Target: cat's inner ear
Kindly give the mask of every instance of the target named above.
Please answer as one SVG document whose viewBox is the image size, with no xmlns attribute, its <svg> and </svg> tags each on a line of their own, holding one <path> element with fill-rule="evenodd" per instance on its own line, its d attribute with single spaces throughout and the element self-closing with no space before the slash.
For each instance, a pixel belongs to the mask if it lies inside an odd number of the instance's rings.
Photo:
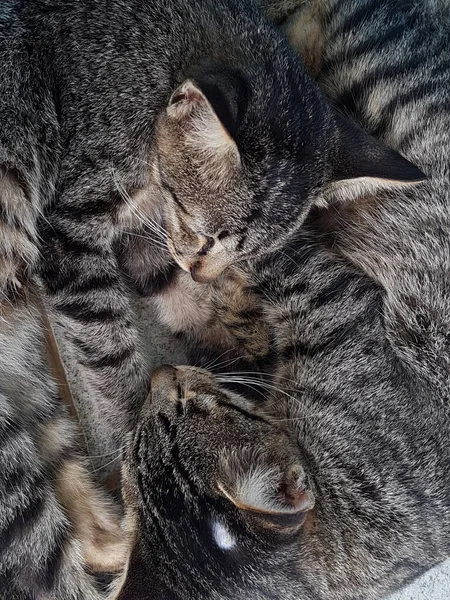
<svg viewBox="0 0 450 600">
<path fill-rule="evenodd" d="M 240 155 L 235 141 L 230 132 L 226 98 L 221 98 L 221 92 L 216 88 L 212 103 L 207 96 L 211 90 L 206 94 L 194 80 L 188 79 L 172 93 L 167 110 L 167 117 L 178 125 L 178 130 L 183 137 L 183 141 L 194 160 L 197 158 L 208 167 L 214 167 L 218 175 L 224 175 L 235 169 L 240 164 Z"/>
<path fill-rule="evenodd" d="M 268 526 L 290 530 L 300 527 L 303 523 L 307 512 L 313 508 L 315 503 L 314 496 L 309 488 L 303 469 L 298 465 L 292 467 L 285 473 L 277 468 L 266 466 L 256 465 L 245 470 L 228 466 L 227 472 L 224 478 L 218 481 L 218 487 L 221 493 L 231 501 L 240 509 L 259 519 Z"/>
<path fill-rule="evenodd" d="M 338 114 L 335 146 L 331 162 L 331 176 L 321 199 L 325 204 L 350 201 L 384 190 L 394 190 L 417 184 L 427 179 L 421 170 L 399 154 L 370 135 L 350 120 Z"/>
</svg>

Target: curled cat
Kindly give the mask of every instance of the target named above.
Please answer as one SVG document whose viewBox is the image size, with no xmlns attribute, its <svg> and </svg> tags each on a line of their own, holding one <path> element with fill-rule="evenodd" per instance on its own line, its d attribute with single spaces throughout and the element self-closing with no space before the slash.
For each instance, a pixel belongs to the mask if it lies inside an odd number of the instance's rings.
<svg viewBox="0 0 450 600">
<path fill-rule="evenodd" d="M 267 206 L 268 197 L 288 198 L 311 188 L 328 176 L 329 162 L 321 158 L 325 140 L 336 129 L 330 110 L 282 34 L 249 2 L 242 0 L 156 0 L 151 2 L 112 0 L 41 0 L 29 3 L 5 0 L 0 21 L 0 45 L 2 51 L 0 168 L 3 175 L 0 186 L 1 225 L 8 234 L 0 248 L 4 288 L 18 287 L 37 266 L 52 310 L 79 365 L 87 395 L 95 400 L 95 410 L 102 414 L 114 448 L 121 447 L 123 431 L 130 430 L 146 393 L 146 364 L 141 351 L 126 283 L 119 269 L 116 249 L 126 232 L 142 233 L 141 221 L 158 226 L 159 186 L 154 183 L 154 166 L 161 156 L 154 152 L 155 126 L 159 115 L 167 116 L 187 145 L 189 156 L 182 166 L 209 180 L 219 205 L 224 196 L 241 194 Z M 277 238 L 303 219 L 310 207 L 304 195 L 302 201 L 290 215 L 273 214 Z M 227 244 L 240 243 L 225 229 L 201 232 L 202 245 L 213 232 Z M 409 181 L 421 175 L 405 162 L 402 175 Z M 258 243 L 271 246 L 267 229 L 261 228 Z M 239 164 L 239 186 L 233 191 L 228 188 Z M 242 224 L 255 215 L 237 212 Z M 169 181 L 162 175 L 165 194 L 171 194 Z M 155 257 L 149 257 L 148 273 L 154 269 Z M 172 190 L 183 203 L 182 190 Z"/>
<path fill-rule="evenodd" d="M 229 384 L 245 376 L 216 376 L 191 367 L 162 367 L 153 374 L 149 399 L 143 409 L 124 470 L 129 525 L 134 541 L 119 599 L 270 599 L 375 600 L 383 597 L 449 556 L 450 541 L 449 370 L 449 245 L 448 110 L 448 9 L 435 1 L 408 6 L 400 2 L 340 1 L 321 2 L 325 20 L 316 23 L 325 40 L 316 63 L 323 66 L 319 81 L 361 124 L 417 163 L 428 176 L 427 182 L 402 186 L 398 173 L 409 166 L 350 124 L 357 144 L 350 153 L 346 137 L 333 138 L 340 166 L 356 176 L 322 191 L 323 204 L 341 202 L 315 211 L 279 252 L 258 257 L 249 266 L 274 334 L 278 357 L 264 406 L 229 390 Z M 233 259 L 205 259 L 220 240 L 207 240 L 201 267 L 191 263 L 201 240 L 194 224 L 207 221 L 215 211 L 195 186 L 189 195 L 188 179 L 177 180 L 174 163 L 167 153 L 162 168 L 172 190 L 167 196 L 173 254 L 183 268 L 208 279 Z M 226 230 L 231 238 L 238 229 L 231 209 Z M 371 158 L 377 172 L 356 170 Z M 382 178 L 383 168 L 397 174 L 396 183 Z M 301 10 L 295 13 L 297 32 L 302 32 Z M 223 206 L 216 216 L 223 232 Z M 250 386 L 260 384 L 248 374 L 244 378 Z M 401 86 L 395 91 L 393 82 L 398 76 Z"/>
</svg>

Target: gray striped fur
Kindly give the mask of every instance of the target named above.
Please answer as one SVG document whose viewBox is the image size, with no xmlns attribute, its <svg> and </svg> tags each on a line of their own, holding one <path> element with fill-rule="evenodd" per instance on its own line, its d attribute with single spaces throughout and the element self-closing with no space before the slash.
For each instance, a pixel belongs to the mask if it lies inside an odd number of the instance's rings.
<svg viewBox="0 0 450 600">
<path fill-rule="evenodd" d="M 268 383 L 247 374 L 215 377 L 193 369 L 165 367 L 153 376 L 151 401 L 144 409 L 128 459 L 126 484 L 129 513 L 136 538 L 120 600 L 141 597 L 183 599 L 375 600 L 385 596 L 450 555 L 449 352 L 450 331 L 449 140 L 449 16 L 446 4 L 435 2 L 410 3 L 391 0 L 338 0 L 325 4 L 318 2 L 290 4 L 288 30 L 300 50 L 307 48 L 324 90 L 339 107 L 422 168 L 429 180 L 415 187 L 376 194 L 364 187 L 352 191 L 351 198 L 364 191 L 354 203 L 327 205 L 337 197 L 323 195 L 323 206 L 312 212 L 306 224 L 280 252 L 252 264 L 253 275 L 275 336 L 278 359 Z M 267 389 L 267 404 L 261 407 L 228 391 L 226 385 L 238 382 Z M 310 40 L 301 39 L 303 17 L 318 46 L 318 57 Z M 217 536 L 217 521 L 226 535 Z M 341 189 L 337 199 L 349 198 Z"/>
<path fill-rule="evenodd" d="M 6 600 L 100 600 L 105 597 L 87 570 L 118 570 L 123 564 L 126 538 L 121 537 L 119 516 L 106 496 L 94 486 L 80 451 L 77 427 L 69 418 L 48 368 L 41 316 L 33 303 L 26 305 L 21 303 L 7 313 L 3 304 L 0 326 L 0 441 L 0 596 Z"/>
</svg>

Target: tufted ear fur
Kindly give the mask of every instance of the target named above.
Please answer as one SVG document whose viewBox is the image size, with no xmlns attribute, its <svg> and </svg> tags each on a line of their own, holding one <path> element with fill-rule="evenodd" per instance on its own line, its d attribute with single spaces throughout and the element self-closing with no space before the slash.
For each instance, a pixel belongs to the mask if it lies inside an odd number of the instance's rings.
<svg viewBox="0 0 450 600">
<path fill-rule="evenodd" d="M 242 510 L 260 519 L 267 526 L 290 530 L 298 528 L 302 525 L 307 512 L 313 508 L 315 502 L 313 493 L 309 490 L 306 475 L 300 465 L 295 465 L 285 470 L 278 467 L 265 465 L 259 461 L 253 464 L 245 462 L 240 464 L 236 459 L 225 463 L 222 479 L 217 483 L 220 492 Z M 249 464 L 248 469 L 242 464 Z"/>
<path fill-rule="evenodd" d="M 399 154 L 371 136 L 349 119 L 337 114 L 336 119 L 337 125 L 333 156 L 331 160 L 332 170 L 330 180 L 321 199 L 324 204 L 351 201 L 357 198 L 377 193 L 384 190 L 394 190 L 417 184 L 425 180 L 426 176 L 415 166 Z"/>
<path fill-rule="evenodd" d="M 240 163 L 239 151 L 231 133 L 233 126 L 233 117 L 224 96 L 218 87 L 204 85 L 214 102 L 214 106 L 206 94 L 194 80 L 188 79 L 173 93 L 166 111 L 169 122 L 176 123 L 178 132 L 182 138 L 182 142 L 194 162 L 201 163 L 208 175 L 218 177 L 222 179 L 232 174 Z"/>
</svg>

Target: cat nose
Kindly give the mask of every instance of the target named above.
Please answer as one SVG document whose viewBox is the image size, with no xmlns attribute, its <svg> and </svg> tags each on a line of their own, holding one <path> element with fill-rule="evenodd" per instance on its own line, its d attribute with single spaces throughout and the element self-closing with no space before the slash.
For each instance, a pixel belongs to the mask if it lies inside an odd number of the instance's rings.
<svg viewBox="0 0 450 600">
<path fill-rule="evenodd" d="M 189 268 L 190 274 L 192 278 L 195 282 L 203 284 L 208 283 L 214 279 L 215 279 L 215 276 L 208 275 L 204 273 L 202 264 L 199 260 L 195 263 Z"/>
</svg>

